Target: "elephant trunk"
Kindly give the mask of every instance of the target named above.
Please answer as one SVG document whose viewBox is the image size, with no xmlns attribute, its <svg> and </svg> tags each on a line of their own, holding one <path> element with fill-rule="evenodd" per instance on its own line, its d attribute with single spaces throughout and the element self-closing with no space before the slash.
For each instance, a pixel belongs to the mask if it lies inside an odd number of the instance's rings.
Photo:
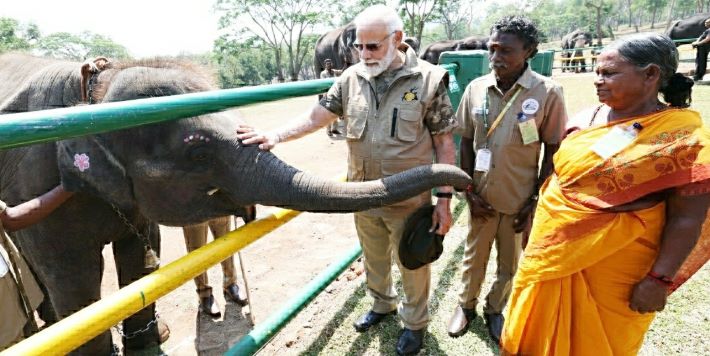
<svg viewBox="0 0 710 356">
<path fill-rule="evenodd" d="M 325 179 L 308 174 L 288 165 L 269 152 L 254 150 L 256 153 L 251 154 L 251 160 L 247 174 L 239 174 L 246 180 L 240 183 L 253 188 L 250 192 L 243 192 L 232 198 L 240 204 L 258 204 L 282 207 L 295 210 L 314 212 L 346 212 L 361 211 L 386 206 L 412 197 L 438 186 L 453 186 L 458 189 L 465 189 L 472 179 L 462 170 L 454 166 L 443 164 L 436 164 L 420 166 L 379 180 L 363 182 L 341 182 Z M 251 147 L 242 147 L 247 151 Z"/>
</svg>

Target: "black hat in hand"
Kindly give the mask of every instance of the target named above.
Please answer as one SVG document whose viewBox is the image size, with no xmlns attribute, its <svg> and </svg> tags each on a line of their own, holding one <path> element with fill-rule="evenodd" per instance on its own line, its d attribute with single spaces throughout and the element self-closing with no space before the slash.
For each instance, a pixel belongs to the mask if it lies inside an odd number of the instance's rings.
<svg viewBox="0 0 710 356">
<path fill-rule="evenodd" d="M 399 257 L 402 265 L 408 269 L 413 270 L 435 261 L 439 258 L 443 251 L 443 242 L 444 236 L 430 231 L 432 227 L 432 217 L 434 210 L 434 206 L 428 204 L 416 210 L 408 217 L 405 226 L 399 245 Z"/>
</svg>

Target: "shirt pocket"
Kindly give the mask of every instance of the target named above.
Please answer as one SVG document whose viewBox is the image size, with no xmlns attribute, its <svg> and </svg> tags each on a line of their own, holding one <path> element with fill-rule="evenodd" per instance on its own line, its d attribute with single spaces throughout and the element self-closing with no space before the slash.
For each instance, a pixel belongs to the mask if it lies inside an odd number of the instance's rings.
<svg viewBox="0 0 710 356">
<path fill-rule="evenodd" d="M 350 140 L 359 140 L 362 136 L 364 132 L 367 123 L 368 111 L 368 107 L 364 105 L 354 104 L 356 105 L 349 105 L 345 113 L 346 113 L 345 119 L 347 120 L 346 133 L 346 138 Z"/>
<path fill-rule="evenodd" d="M 415 142 L 421 133 L 423 124 L 422 121 L 421 110 L 416 106 L 400 106 L 393 109 L 394 110 L 392 116 L 393 120 L 391 129 L 392 132 L 396 133 L 396 137 L 401 141 L 408 142 Z"/>
</svg>

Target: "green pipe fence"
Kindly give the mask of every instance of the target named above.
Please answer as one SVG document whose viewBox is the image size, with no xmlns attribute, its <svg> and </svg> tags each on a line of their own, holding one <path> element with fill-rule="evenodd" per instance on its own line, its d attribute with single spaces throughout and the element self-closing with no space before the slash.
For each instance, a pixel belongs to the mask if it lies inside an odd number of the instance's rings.
<svg viewBox="0 0 710 356">
<path fill-rule="evenodd" d="M 279 84 L 202 92 L 178 95 L 92 105 L 83 105 L 75 107 L 0 115 L 0 149 L 3 149 L 100 133 L 160 122 L 197 116 L 227 110 L 233 107 L 288 98 L 318 94 L 327 90 L 334 83 L 333 78 Z"/>
</svg>

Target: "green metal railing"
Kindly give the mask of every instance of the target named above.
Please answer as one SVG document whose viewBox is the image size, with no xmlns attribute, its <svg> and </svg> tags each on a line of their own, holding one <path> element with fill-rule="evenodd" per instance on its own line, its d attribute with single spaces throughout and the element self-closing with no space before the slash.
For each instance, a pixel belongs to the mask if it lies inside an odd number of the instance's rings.
<svg viewBox="0 0 710 356">
<path fill-rule="evenodd" d="M 222 111 L 238 106 L 322 93 L 332 85 L 334 78 L 322 79 L 253 87 L 219 90 L 136 100 L 38 111 L 0 115 L 0 149 L 16 147 L 123 129 L 165 121 L 185 118 Z"/>
</svg>

